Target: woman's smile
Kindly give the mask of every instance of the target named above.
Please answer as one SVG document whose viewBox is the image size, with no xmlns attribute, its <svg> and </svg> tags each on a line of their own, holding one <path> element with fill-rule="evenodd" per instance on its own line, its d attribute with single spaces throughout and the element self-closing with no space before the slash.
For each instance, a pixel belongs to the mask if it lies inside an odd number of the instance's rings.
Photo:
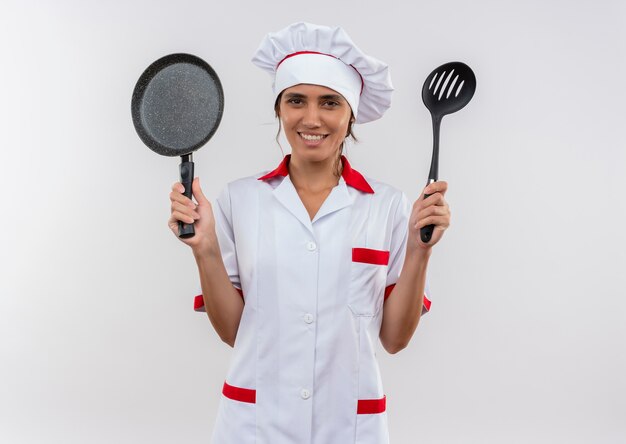
<svg viewBox="0 0 626 444">
<path fill-rule="evenodd" d="M 306 132 L 298 132 L 299 136 L 306 142 L 304 143 L 308 146 L 319 146 L 328 135 L 329 134 L 318 134 Z"/>
</svg>

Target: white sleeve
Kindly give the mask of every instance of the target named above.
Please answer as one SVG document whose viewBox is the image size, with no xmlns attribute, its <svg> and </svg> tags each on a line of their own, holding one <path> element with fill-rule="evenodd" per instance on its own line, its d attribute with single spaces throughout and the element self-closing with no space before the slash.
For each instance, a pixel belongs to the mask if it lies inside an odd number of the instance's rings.
<svg viewBox="0 0 626 444">
<path fill-rule="evenodd" d="M 212 206 L 215 220 L 215 228 L 222 258 L 226 271 L 231 282 L 241 294 L 241 288 L 233 227 L 230 194 L 228 184 L 222 190 Z M 205 310 L 201 287 L 198 283 L 198 289 L 197 294 L 194 299 L 194 310 L 204 312 Z"/>
<path fill-rule="evenodd" d="M 388 298 L 398 280 L 403 267 L 405 258 L 408 238 L 408 230 L 409 220 L 412 210 L 412 204 L 404 192 L 401 192 L 401 197 L 395 212 L 391 237 L 390 248 L 390 255 L 387 273 L 387 277 L 385 293 L 385 300 Z M 427 275 L 425 286 L 425 292 L 423 302 L 422 314 L 426 313 L 430 310 L 431 302 L 431 296 Z"/>
</svg>

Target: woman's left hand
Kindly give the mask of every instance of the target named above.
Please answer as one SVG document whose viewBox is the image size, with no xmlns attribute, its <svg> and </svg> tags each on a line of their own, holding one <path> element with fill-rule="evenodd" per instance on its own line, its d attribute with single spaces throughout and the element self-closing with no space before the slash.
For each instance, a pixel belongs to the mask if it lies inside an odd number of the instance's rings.
<svg viewBox="0 0 626 444">
<path fill-rule="evenodd" d="M 444 181 L 438 181 L 432 183 L 425 187 L 417 201 L 413 205 L 413 209 L 409 221 L 408 248 L 418 248 L 424 250 L 428 250 L 439 241 L 450 224 L 450 218 L 451 214 L 448 203 L 443 199 L 449 185 Z M 426 244 L 422 241 L 420 235 L 420 228 L 431 224 L 435 224 L 431 240 Z M 431 194 L 428 198 L 424 199 L 424 194 Z"/>
</svg>

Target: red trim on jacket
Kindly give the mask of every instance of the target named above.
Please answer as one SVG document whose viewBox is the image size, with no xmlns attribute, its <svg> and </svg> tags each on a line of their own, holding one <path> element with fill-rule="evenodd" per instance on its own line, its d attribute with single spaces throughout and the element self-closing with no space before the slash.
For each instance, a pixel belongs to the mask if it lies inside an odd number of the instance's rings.
<svg viewBox="0 0 626 444">
<path fill-rule="evenodd" d="M 385 288 L 384 297 L 385 302 L 387 300 L 396 284 L 391 284 Z M 426 312 L 430 311 L 431 301 L 427 298 L 426 294 L 424 294 L 423 299 L 423 307 L 426 311 Z"/>
<path fill-rule="evenodd" d="M 380 399 L 376 399 L 358 400 L 357 414 L 375 414 L 384 412 L 386 409 L 386 397 L 385 395 Z"/>
<path fill-rule="evenodd" d="M 222 392 L 224 396 L 237 401 L 251 403 L 256 403 L 256 390 L 237 387 L 229 385 L 225 380 Z"/>
<path fill-rule="evenodd" d="M 384 296 L 384 300 L 388 300 L 387 299 L 395 287 L 396 284 L 394 284 L 387 286 L 385 289 Z"/>
<path fill-rule="evenodd" d="M 347 159 L 343 154 L 341 158 L 343 166 L 342 175 L 347 185 L 364 192 L 369 193 L 374 193 L 374 191 L 362 174 L 352 168 Z M 277 168 L 263 176 L 258 178 L 258 180 L 267 180 L 277 176 L 285 176 L 289 175 L 288 166 L 290 160 L 291 154 L 287 154 L 280 163 Z"/>
<path fill-rule="evenodd" d="M 352 261 L 357 262 L 373 264 L 378 265 L 388 265 L 390 255 L 390 251 L 372 249 L 364 248 L 352 248 Z"/>
<path fill-rule="evenodd" d="M 205 311 L 203 296 L 202 294 L 201 294 L 194 297 L 194 310 L 197 311 Z M 239 293 L 243 300 L 243 294 L 242 290 L 236 287 L 234 287 Z"/>
<path fill-rule="evenodd" d="M 223 395 L 230 399 L 237 401 L 251 403 L 256 403 L 256 390 L 232 386 L 225 381 L 222 390 Z M 377 399 L 359 399 L 357 405 L 357 414 L 372 414 L 381 413 L 386 410 L 386 394 L 383 398 Z"/>
<path fill-rule="evenodd" d="M 430 311 L 431 302 L 424 294 L 423 303 L 423 307 L 427 310 L 425 311 Z"/>
</svg>

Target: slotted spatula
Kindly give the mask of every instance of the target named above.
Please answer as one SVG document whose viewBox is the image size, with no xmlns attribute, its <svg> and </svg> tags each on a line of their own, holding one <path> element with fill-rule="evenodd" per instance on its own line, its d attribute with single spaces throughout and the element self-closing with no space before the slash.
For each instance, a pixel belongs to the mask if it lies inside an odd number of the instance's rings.
<svg viewBox="0 0 626 444">
<path fill-rule="evenodd" d="M 474 94 L 476 87 L 476 78 L 470 67 L 461 62 L 450 62 L 438 67 L 427 77 L 422 89 L 422 100 L 431 113 L 433 126 L 433 152 L 427 186 L 438 180 L 439 137 L 441 120 L 446 115 L 460 110 L 470 101 Z M 420 234 L 421 240 L 425 243 L 429 242 L 432 236 L 434 224 L 421 227 Z M 425 194 L 424 199 L 428 198 L 431 194 Z"/>
</svg>

